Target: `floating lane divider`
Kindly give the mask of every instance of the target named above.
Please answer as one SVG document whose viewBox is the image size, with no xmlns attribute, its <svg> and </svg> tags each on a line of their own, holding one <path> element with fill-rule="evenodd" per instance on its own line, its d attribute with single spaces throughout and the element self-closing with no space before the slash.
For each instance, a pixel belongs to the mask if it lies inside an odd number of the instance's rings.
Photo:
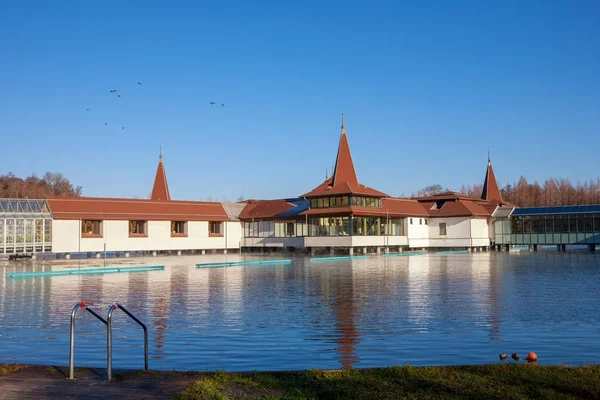
<svg viewBox="0 0 600 400">
<path fill-rule="evenodd" d="M 50 271 L 30 272 L 12 273 L 7 273 L 6 276 L 12 278 L 21 278 L 35 277 L 56 276 L 75 275 L 98 274 L 116 273 L 127 272 L 141 272 L 157 270 L 164 270 L 165 266 L 135 266 L 133 267 L 116 267 L 94 268 L 62 270 Z"/>
<path fill-rule="evenodd" d="M 367 255 L 363 255 L 365 256 L 345 256 L 329 257 L 325 257 L 311 258 L 310 260 L 311 262 L 332 261 L 347 260 L 362 259 L 366 259 L 371 257 Z"/>
<path fill-rule="evenodd" d="M 434 253 L 437 254 L 464 254 L 468 253 L 468 250 L 454 250 L 452 251 L 441 251 Z"/>
<path fill-rule="evenodd" d="M 383 254 L 384 257 L 388 257 L 405 256 L 414 256 L 425 255 L 428 253 L 426 252 L 406 252 L 402 253 L 391 253 Z"/>
<path fill-rule="evenodd" d="M 242 261 L 222 262 L 204 263 L 196 264 L 196 268 L 202 268 L 223 267 L 233 266 L 254 265 L 282 264 L 291 264 L 292 260 L 290 259 L 281 259 L 279 260 L 256 260 Z"/>
</svg>

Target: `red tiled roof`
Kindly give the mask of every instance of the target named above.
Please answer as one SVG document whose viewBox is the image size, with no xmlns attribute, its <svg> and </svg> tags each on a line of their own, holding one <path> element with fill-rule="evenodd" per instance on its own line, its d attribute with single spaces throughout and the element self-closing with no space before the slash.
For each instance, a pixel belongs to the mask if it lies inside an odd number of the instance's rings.
<svg viewBox="0 0 600 400">
<path fill-rule="evenodd" d="M 452 217 L 475 216 L 489 216 L 492 214 L 485 208 L 473 201 L 467 200 L 460 199 L 456 200 L 451 200 L 445 201 L 441 209 L 431 209 L 437 203 L 434 201 L 429 201 L 421 202 L 424 208 L 428 210 L 429 215 L 432 217 Z"/>
<path fill-rule="evenodd" d="M 151 196 L 151 200 L 160 201 L 170 201 L 170 196 L 166 175 L 162 159 L 162 154 L 161 154 L 158 165 L 153 188 Z"/>
<path fill-rule="evenodd" d="M 241 219 L 248 219 L 255 218 L 259 219 L 266 218 L 272 218 L 283 212 L 294 208 L 295 206 L 285 200 L 250 200 L 246 205 L 238 217 Z"/>
<path fill-rule="evenodd" d="M 427 210 L 422 204 L 417 201 L 408 199 L 388 198 L 382 200 L 382 207 L 383 211 L 391 215 L 414 216 L 428 216 Z"/>
<path fill-rule="evenodd" d="M 48 197 L 47 201 L 54 219 L 61 220 L 88 219 L 117 220 L 174 220 L 197 221 L 225 221 L 229 219 L 221 203 L 215 202 L 169 201 L 158 201 L 142 199 L 97 198 L 82 197 Z"/>
<path fill-rule="evenodd" d="M 332 177 L 328 179 L 311 191 L 301 196 L 304 197 L 312 197 L 347 194 L 354 194 L 378 197 L 388 197 L 385 193 L 376 190 L 363 185 L 359 184 L 356 174 L 344 125 L 342 121 L 342 130 L 339 143 L 336 161 Z"/>
</svg>

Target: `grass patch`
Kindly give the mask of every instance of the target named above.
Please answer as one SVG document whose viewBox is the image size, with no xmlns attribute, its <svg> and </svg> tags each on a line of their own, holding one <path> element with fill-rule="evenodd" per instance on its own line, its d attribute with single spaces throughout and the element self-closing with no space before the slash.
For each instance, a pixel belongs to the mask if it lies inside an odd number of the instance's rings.
<svg viewBox="0 0 600 400">
<path fill-rule="evenodd" d="M 219 372 L 204 374 L 183 392 L 175 396 L 173 400 L 209 399 L 214 400 L 239 399 L 285 399 L 289 400 L 312 399 L 454 399 L 555 399 L 600 398 L 600 366 L 567 367 L 563 366 L 536 366 L 514 363 L 501 365 L 438 367 L 414 367 L 408 366 L 374 369 L 364 369 L 337 371 L 312 370 L 303 372 L 249 373 L 231 373 Z"/>
<path fill-rule="evenodd" d="M 0 376 L 6 375 L 10 373 L 16 372 L 24 369 L 27 368 L 26 366 L 17 364 L 0 364 Z"/>
</svg>

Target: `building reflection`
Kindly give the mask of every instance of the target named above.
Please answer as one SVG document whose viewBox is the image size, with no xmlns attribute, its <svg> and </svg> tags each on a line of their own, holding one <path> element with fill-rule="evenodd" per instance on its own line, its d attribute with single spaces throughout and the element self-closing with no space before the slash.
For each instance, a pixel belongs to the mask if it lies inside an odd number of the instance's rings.
<svg viewBox="0 0 600 400">
<path fill-rule="evenodd" d="M 359 363 L 359 358 L 356 352 L 356 348 L 360 341 L 360 336 L 357 327 L 357 322 L 359 305 L 355 296 L 355 283 L 354 270 L 359 268 L 355 263 L 355 261 L 351 261 L 352 265 L 342 270 L 341 275 L 336 277 L 330 281 L 330 289 L 333 296 L 333 306 L 335 309 L 335 316 L 341 336 L 336 340 L 338 356 L 342 369 L 352 369 L 354 365 Z"/>
</svg>

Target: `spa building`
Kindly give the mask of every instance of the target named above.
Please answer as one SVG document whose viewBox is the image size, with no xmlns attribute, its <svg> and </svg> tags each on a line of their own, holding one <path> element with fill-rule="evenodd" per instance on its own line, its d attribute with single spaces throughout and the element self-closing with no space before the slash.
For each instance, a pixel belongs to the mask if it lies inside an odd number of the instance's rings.
<svg viewBox="0 0 600 400">
<path fill-rule="evenodd" d="M 162 153 L 159 157 L 152 193 L 149 199 L 77 197 L 50 197 L 38 200 L 18 199 L 0 199 L 0 254 L 45 254 L 60 257 L 99 257 L 107 251 L 119 256 L 170 254 L 193 254 L 285 250 L 299 252 L 335 252 L 348 254 L 389 252 L 432 248 L 486 250 L 495 243 L 494 221 L 498 219 L 507 220 L 515 208 L 503 200 L 491 164 L 488 160 L 482 197 L 476 198 L 454 192 L 441 193 L 428 197 L 409 199 L 397 198 L 359 182 L 352 157 L 346 129 L 343 120 L 333 175 L 301 195 L 284 199 L 262 200 L 248 200 L 236 203 L 220 202 L 183 201 L 171 199 Z"/>
</svg>

